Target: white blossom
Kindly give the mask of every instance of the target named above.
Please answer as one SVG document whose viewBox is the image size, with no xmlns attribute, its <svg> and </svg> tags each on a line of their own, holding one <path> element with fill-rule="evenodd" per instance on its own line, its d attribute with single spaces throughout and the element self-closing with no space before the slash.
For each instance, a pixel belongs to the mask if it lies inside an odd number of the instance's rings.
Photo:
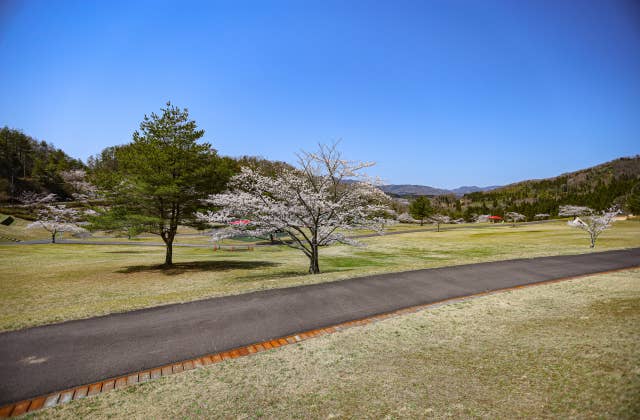
<svg viewBox="0 0 640 420">
<path fill-rule="evenodd" d="M 522 221 L 526 220 L 526 217 L 522 214 L 515 212 L 507 212 L 506 214 L 505 212 L 505 217 L 506 221 L 510 221 L 513 225 L 514 227 L 516 222 Z"/>
<path fill-rule="evenodd" d="M 389 198 L 359 171 L 374 164 L 369 162 L 351 162 L 343 159 L 334 146 L 321 146 L 317 153 L 303 152 L 299 157 L 299 169 L 284 169 L 275 177 L 264 176 L 250 168 L 243 168 L 241 173 L 231 178 L 229 192 L 210 196 L 205 202 L 219 210 L 196 214 L 199 219 L 210 224 L 225 224 L 238 219 L 249 219 L 249 223 L 242 225 L 234 225 L 214 231 L 213 238 L 218 239 L 247 234 L 264 237 L 277 232 L 286 232 L 291 239 L 288 245 L 298 248 L 310 259 L 309 273 L 319 273 L 318 247 L 338 243 L 361 245 L 346 234 L 350 231 L 364 229 L 381 233 L 391 212 L 388 207 Z"/>
<path fill-rule="evenodd" d="M 451 218 L 448 216 L 440 214 L 437 214 L 430 216 L 428 220 L 432 223 L 436 225 L 437 225 L 437 230 L 439 233 L 440 229 L 440 225 L 442 224 L 446 224 L 451 223 Z"/>
<path fill-rule="evenodd" d="M 398 222 L 403 223 L 419 223 L 419 221 L 415 219 L 409 214 L 405 212 L 406 213 L 402 213 L 399 215 L 397 217 Z"/>
<path fill-rule="evenodd" d="M 86 180 L 86 171 L 78 169 L 75 170 L 63 171 L 60 174 L 64 181 L 73 188 L 72 197 L 77 201 L 85 201 L 97 197 L 97 187 Z"/>
<path fill-rule="evenodd" d="M 51 233 L 52 243 L 55 243 L 56 234 L 60 232 L 71 232 L 76 233 L 83 232 L 86 230 L 78 226 L 80 214 L 77 210 L 61 205 L 46 205 L 38 211 L 38 217 L 36 221 L 27 225 L 27 229 L 38 228 L 43 228 Z"/>
<path fill-rule="evenodd" d="M 560 206 L 558 215 L 563 217 L 570 216 L 577 216 L 590 215 L 594 213 L 593 209 L 585 206 L 567 205 Z"/>
<path fill-rule="evenodd" d="M 25 191 L 19 196 L 19 201 L 23 203 L 26 207 L 33 207 L 54 202 L 58 199 L 57 195 L 52 193 L 37 193 L 33 191 Z"/>
<path fill-rule="evenodd" d="M 490 215 L 477 215 L 475 218 L 475 222 L 478 223 L 484 223 L 489 221 L 490 219 L 489 220 Z"/>
<path fill-rule="evenodd" d="M 569 221 L 568 226 L 586 231 L 590 237 L 590 247 L 593 248 L 598 237 L 603 231 L 610 228 L 615 220 L 615 217 L 621 212 L 616 209 L 609 209 L 598 214 L 588 207 L 581 207 L 582 216 L 576 216 L 574 220 Z M 564 207 L 574 207 L 574 209 L 566 209 L 569 210 L 576 210 L 577 206 L 561 206 Z"/>
</svg>

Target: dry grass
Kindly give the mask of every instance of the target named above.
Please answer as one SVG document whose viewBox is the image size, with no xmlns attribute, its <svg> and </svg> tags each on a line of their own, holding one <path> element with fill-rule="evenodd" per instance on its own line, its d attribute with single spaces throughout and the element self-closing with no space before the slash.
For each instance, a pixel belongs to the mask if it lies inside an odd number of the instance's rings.
<svg viewBox="0 0 640 420">
<path fill-rule="evenodd" d="M 244 358 L 232 360 L 39 412 L 33 417 L 52 418 L 362 418 L 619 418 L 639 418 L 640 409 L 640 270 L 600 275 L 497 294 L 404 316 L 326 336 Z"/>
<path fill-rule="evenodd" d="M 51 235 L 45 230 L 40 228 L 28 229 L 26 227 L 31 221 L 11 216 L 14 218 L 14 222 L 10 226 L 0 225 L 0 243 L 8 241 L 8 238 L 20 240 L 45 239 L 50 239 Z M 0 221 L 9 216 L 4 214 L 0 214 Z"/>
<path fill-rule="evenodd" d="M 511 228 L 464 229 L 442 232 L 427 232 L 366 238 L 367 248 L 334 246 L 321 249 L 321 268 L 325 273 L 314 276 L 305 275 L 309 263 L 301 252 L 285 247 L 269 247 L 247 252 L 213 251 L 209 249 L 175 248 L 176 267 L 168 271 L 157 266 L 163 261 L 164 249 L 158 247 L 64 245 L 0 246 L 0 331 L 147 307 L 257 290 L 337 280 L 369 274 L 514 258 L 589 252 L 587 237 L 582 232 L 570 229 L 559 223 Z M 640 221 L 624 221 L 600 237 L 596 251 L 619 248 L 640 246 Z"/>
</svg>

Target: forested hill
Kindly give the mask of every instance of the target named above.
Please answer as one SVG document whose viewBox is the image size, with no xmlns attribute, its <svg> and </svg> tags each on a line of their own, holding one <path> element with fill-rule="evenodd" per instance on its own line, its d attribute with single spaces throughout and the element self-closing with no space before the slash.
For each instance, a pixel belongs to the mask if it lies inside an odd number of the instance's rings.
<svg viewBox="0 0 640 420">
<path fill-rule="evenodd" d="M 506 208 L 526 214 L 545 213 L 554 213 L 560 204 L 568 204 L 585 205 L 600 210 L 604 209 L 614 204 L 623 204 L 625 198 L 640 181 L 640 155 L 621 158 L 589 168 L 560 175 L 552 178 L 524 181 L 501 187 L 491 191 L 466 194 L 463 198 L 474 203 L 484 203 L 491 207 L 495 206 Z"/>
<path fill-rule="evenodd" d="M 66 194 L 60 172 L 72 169 L 79 169 L 85 166 L 80 160 L 72 158 L 63 151 L 44 141 L 38 141 L 18 130 L 5 127 L 0 129 L 0 201 L 11 201 L 20 195 L 24 191 L 46 192 L 55 193 L 64 198 Z"/>
<path fill-rule="evenodd" d="M 469 192 L 460 199 L 458 195 L 479 187 L 466 187 L 450 191 L 415 185 L 385 186 L 385 192 L 397 195 L 425 195 L 424 187 L 431 189 L 426 194 L 433 195 L 442 211 L 455 218 L 463 217 L 470 219 L 473 214 L 502 214 L 509 211 L 521 212 L 529 219 L 540 213 L 556 214 L 560 205 L 566 204 L 585 205 L 601 211 L 616 203 L 622 207 L 632 191 L 636 194 L 640 191 L 640 156 L 621 158 L 589 168 L 560 175 L 553 178 L 524 181 L 486 191 Z M 60 173 L 72 169 L 84 169 L 85 165 L 49 143 L 36 140 L 21 131 L 5 127 L 0 129 L 0 202 L 13 202 L 24 191 L 55 193 L 62 199 L 68 199 L 70 195 Z M 244 157 L 239 159 L 224 158 L 231 173 L 237 173 L 240 166 L 251 166 L 270 173 L 287 164 L 259 158 Z"/>
</svg>

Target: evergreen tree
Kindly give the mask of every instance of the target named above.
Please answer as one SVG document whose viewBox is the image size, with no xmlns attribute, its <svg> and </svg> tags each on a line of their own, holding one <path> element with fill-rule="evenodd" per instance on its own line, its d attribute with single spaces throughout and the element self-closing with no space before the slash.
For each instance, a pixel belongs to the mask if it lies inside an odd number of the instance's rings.
<svg viewBox="0 0 640 420">
<path fill-rule="evenodd" d="M 424 220 L 430 216 L 433 212 L 433 210 L 429 198 L 425 196 L 420 196 L 413 200 L 410 204 L 409 211 L 412 217 L 420 221 L 421 227 L 424 223 Z"/>
<path fill-rule="evenodd" d="M 627 211 L 634 215 L 640 215 L 640 183 L 634 186 L 627 198 L 625 208 L 626 206 Z"/>
<path fill-rule="evenodd" d="M 123 219 L 121 227 L 135 226 L 135 230 L 141 230 L 160 235 L 166 246 L 165 265 L 170 267 L 173 262 L 172 246 L 179 225 L 195 223 L 194 213 L 200 209 L 202 199 L 213 193 L 221 191 L 234 171 L 229 165 L 229 159 L 220 159 L 209 143 L 198 143 L 204 134 L 189 117 L 188 109 L 180 109 L 168 103 L 160 115 L 145 116 L 138 131 L 134 132 L 132 142 L 124 146 L 113 148 L 103 152 L 104 160 L 97 159 L 92 162 L 95 171 L 93 179 L 98 185 L 110 190 L 109 197 Z M 104 217 L 113 217 L 113 211 Z"/>
</svg>

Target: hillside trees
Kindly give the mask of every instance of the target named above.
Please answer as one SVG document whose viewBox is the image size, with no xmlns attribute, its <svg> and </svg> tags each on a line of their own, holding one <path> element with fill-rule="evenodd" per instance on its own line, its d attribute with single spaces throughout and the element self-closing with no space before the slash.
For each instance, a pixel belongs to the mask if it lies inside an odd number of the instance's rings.
<svg viewBox="0 0 640 420">
<path fill-rule="evenodd" d="M 197 128 L 195 121 L 189 119 L 189 112 L 167 103 L 160 114 L 153 113 L 141 122 L 139 131 L 134 131 L 131 143 L 106 149 L 100 156 L 92 160 L 92 179 L 107 192 L 111 207 L 103 216 L 102 222 L 108 224 L 120 214 L 121 222 L 120 228 L 128 230 L 133 227 L 138 231 L 144 231 L 159 235 L 166 245 L 165 266 L 173 265 L 173 243 L 179 225 L 196 223 L 194 215 L 201 205 L 201 200 L 209 194 L 221 191 L 235 170 L 229 159 L 220 158 L 210 144 L 197 142 L 204 136 L 204 131 Z"/>
<path fill-rule="evenodd" d="M 626 198 L 625 203 L 625 207 L 627 211 L 634 215 L 640 215 L 640 183 L 635 185 Z"/>
<path fill-rule="evenodd" d="M 485 192 L 477 192 L 466 194 L 465 199 L 473 206 L 479 205 L 486 200 L 490 200 L 499 205 L 506 211 L 522 213 L 529 219 L 540 213 L 557 215 L 561 205 L 575 204 L 589 207 L 597 211 L 604 211 L 616 203 L 624 204 L 634 187 L 640 179 L 640 156 L 621 158 L 587 169 L 570 173 L 547 179 L 525 181 Z"/>
<path fill-rule="evenodd" d="M 272 161 L 264 158 L 253 156 L 242 156 L 242 157 L 235 159 L 239 168 L 247 167 L 265 176 L 276 177 L 284 170 L 294 169 L 294 167 L 286 162 L 278 161 Z"/>
<path fill-rule="evenodd" d="M 46 142 L 36 140 L 18 130 L 2 127 L 0 131 L 0 201 L 15 201 L 22 192 L 27 191 L 54 193 L 63 199 L 68 197 L 63 180 L 59 174 L 63 171 L 74 169 L 82 169 L 84 166 L 81 161 L 71 158 L 61 150 Z"/>
<path fill-rule="evenodd" d="M 356 229 L 366 229 L 381 233 L 386 221 L 385 216 L 388 212 L 388 197 L 365 177 L 361 171 L 374 164 L 362 162 L 355 162 L 344 160 L 335 145 L 322 147 L 316 153 L 304 152 L 299 155 L 298 167 L 294 169 L 284 168 L 277 177 L 267 176 L 249 167 L 243 167 L 241 173 L 231 179 L 230 190 L 222 194 L 211 195 L 207 201 L 214 209 L 198 215 L 200 219 L 210 224 L 229 223 L 238 219 L 250 219 L 248 224 L 235 224 L 214 232 L 214 240 L 249 233 L 254 236 L 265 236 L 278 231 L 287 233 L 292 241 L 286 244 L 302 251 L 309 260 L 309 273 L 316 274 L 320 272 L 319 251 L 321 247 L 335 243 L 358 245 L 356 241 L 346 236 L 346 232 Z"/>
</svg>

